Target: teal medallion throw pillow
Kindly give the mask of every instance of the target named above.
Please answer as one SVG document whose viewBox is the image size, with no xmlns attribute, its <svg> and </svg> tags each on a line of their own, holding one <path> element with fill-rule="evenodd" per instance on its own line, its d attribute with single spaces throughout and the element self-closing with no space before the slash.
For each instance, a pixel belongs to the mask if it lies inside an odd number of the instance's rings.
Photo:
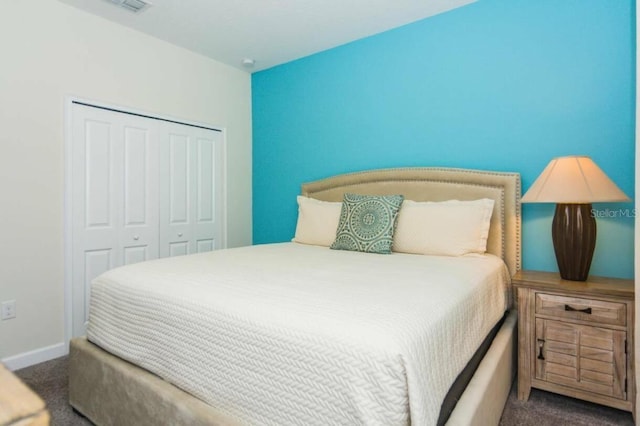
<svg viewBox="0 0 640 426">
<path fill-rule="evenodd" d="M 391 249 L 397 214 L 404 199 L 403 195 L 391 195 L 377 196 L 350 194 L 344 194 L 340 218 L 335 240 L 330 249 L 356 251 L 371 253 L 387 254 L 391 253 Z"/>
</svg>

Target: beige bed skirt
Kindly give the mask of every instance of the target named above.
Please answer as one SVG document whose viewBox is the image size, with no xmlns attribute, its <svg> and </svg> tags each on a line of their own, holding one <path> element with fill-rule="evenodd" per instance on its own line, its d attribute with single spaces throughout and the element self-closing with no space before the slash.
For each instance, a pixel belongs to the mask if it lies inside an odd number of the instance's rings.
<svg viewBox="0 0 640 426">
<path fill-rule="evenodd" d="M 140 426 L 145 425 L 233 425 L 237 423 L 221 414 L 214 408 L 149 372 L 106 352 L 83 337 L 72 339 L 70 346 L 69 383 L 70 403 L 74 408 L 98 425 Z M 471 425 L 489 426 L 498 424 L 513 381 L 515 370 L 515 336 L 516 312 L 510 312 L 452 414 L 447 424 L 456 426 Z"/>
<path fill-rule="evenodd" d="M 167 382 L 155 375 L 107 352 L 90 342 L 84 337 L 71 339 L 69 359 L 69 395 L 70 405 L 97 425 L 139 426 L 176 425 L 210 426 L 215 425 L 235 425 L 238 424 L 220 414 L 207 404 Z"/>
</svg>

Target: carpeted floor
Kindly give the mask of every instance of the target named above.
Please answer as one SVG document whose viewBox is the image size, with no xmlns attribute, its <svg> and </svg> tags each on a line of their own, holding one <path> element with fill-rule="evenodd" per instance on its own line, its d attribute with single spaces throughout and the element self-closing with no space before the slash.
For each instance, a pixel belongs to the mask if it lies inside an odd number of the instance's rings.
<svg viewBox="0 0 640 426">
<path fill-rule="evenodd" d="M 581 426 L 634 425 L 633 419 L 630 413 L 542 391 L 532 390 L 530 399 L 526 402 L 517 400 L 514 386 L 507 402 L 500 424 L 502 426 Z M 91 422 L 74 412 L 68 404 L 67 369 L 68 357 L 63 357 L 23 369 L 15 372 L 21 379 L 45 400 L 52 417 L 52 426 L 74 426 L 91 425 Z"/>
</svg>

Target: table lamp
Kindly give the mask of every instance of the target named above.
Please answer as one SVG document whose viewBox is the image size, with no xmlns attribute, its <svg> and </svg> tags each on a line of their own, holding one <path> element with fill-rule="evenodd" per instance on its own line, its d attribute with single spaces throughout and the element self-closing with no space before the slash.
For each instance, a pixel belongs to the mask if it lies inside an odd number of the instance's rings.
<svg viewBox="0 0 640 426">
<path fill-rule="evenodd" d="M 585 281 L 588 277 L 596 242 L 596 222 L 592 209 L 592 202 L 622 202 L 630 200 L 588 156 L 568 156 L 553 159 L 525 194 L 521 201 L 525 203 L 557 203 L 552 224 L 552 238 L 556 257 L 561 277 L 566 280 Z"/>
</svg>

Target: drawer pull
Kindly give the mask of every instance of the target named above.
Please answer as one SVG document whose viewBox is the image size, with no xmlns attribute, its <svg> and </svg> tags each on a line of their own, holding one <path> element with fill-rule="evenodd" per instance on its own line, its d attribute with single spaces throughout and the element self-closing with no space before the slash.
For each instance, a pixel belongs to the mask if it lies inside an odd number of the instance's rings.
<svg viewBox="0 0 640 426">
<path fill-rule="evenodd" d="M 537 340 L 538 342 L 539 353 L 536 359 L 545 360 L 544 356 L 543 355 L 543 349 L 545 341 L 546 340 L 540 339 Z"/>
<path fill-rule="evenodd" d="M 565 311 L 573 311 L 580 312 L 588 314 L 591 314 L 592 312 L 592 308 L 590 307 L 582 309 L 578 309 L 574 308 L 567 304 L 565 304 Z"/>
</svg>

